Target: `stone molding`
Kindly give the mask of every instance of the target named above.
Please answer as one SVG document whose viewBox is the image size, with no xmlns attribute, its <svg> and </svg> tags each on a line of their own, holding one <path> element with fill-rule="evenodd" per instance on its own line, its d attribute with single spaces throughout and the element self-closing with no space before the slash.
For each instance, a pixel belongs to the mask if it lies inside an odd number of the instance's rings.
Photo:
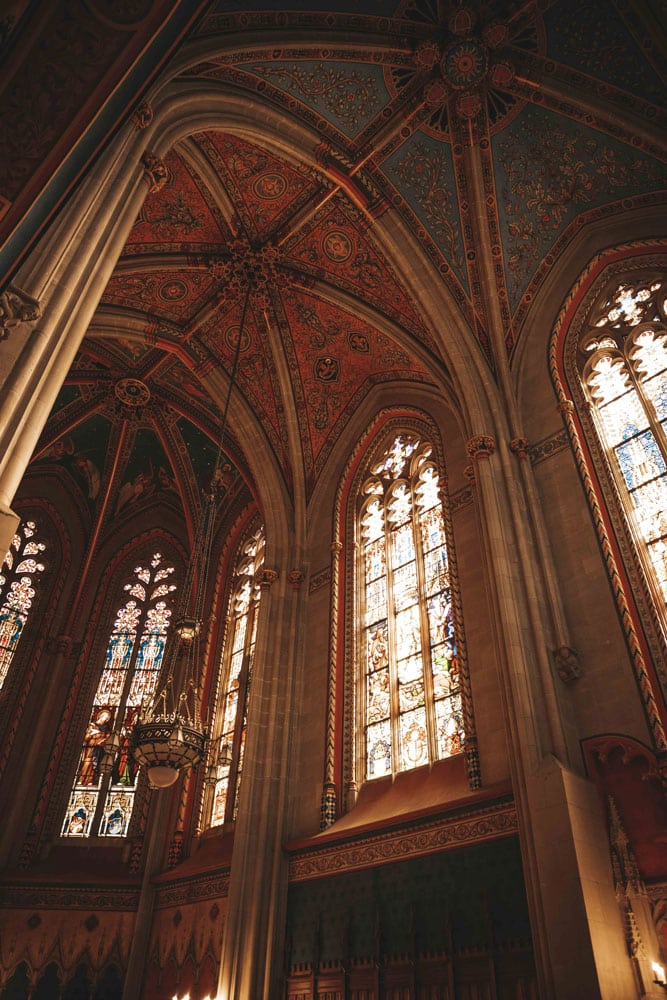
<svg viewBox="0 0 667 1000">
<path fill-rule="evenodd" d="M 230 874 L 228 868 L 224 870 L 196 877 L 192 877 L 186 880 L 176 880 L 158 887 L 156 898 L 156 908 L 161 909 L 176 905 L 191 903 L 210 898 L 228 897 Z"/>
<path fill-rule="evenodd" d="M 566 429 L 559 429 L 558 431 L 534 445 L 530 448 L 529 453 L 530 462 L 534 466 L 569 447 L 569 439 Z"/>
<path fill-rule="evenodd" d="M 513 802 L 505 802 L 421 823 L 415 823 L 373 835 L 346 840 L 345 842 L 293 851 L 289 864 L 289 883 L 306 881 L 342 872 L 353 871 L 478 843 L 518 833 L 516 808 Z"/>
<path fill-rule="evenodd" d="M 123 887 L 117 888 L 76 885 L 57 886 L 41 884 L 6 884 L 0 887 L 0 905 L 5 909 L 16 908 L 57 910 L 61 909 L 90 910 L 134 911 L 138 907 L 140 888 Z"/>
</svg>

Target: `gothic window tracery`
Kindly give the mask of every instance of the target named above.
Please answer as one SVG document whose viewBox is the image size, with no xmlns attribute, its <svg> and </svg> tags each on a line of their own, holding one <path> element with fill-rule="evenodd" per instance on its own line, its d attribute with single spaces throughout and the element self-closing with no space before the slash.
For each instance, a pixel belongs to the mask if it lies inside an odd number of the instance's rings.
<svg viewBox="0 0 667 1000">
<path fill-rule="evenodd" d="M 415 768 L 463 751 L 464 729 L 449 568 L 439 474 L 431 443 L 411 433 L 400 433 L 369 467 L 369 474 L 361 488 L 357 511 L 359 625 L 359 657 L 362 665 L 359 704 L 359 729 L 363 734 L 362 781 Z"/>
<path fill-rule="evenodd" d="M 0 691 L 5 682 L 22 633 L 29 616 L 35 597 L 37 580 L 46 567 L 42 560 L 46 547 L 45 543 L 38 540 L 36 523 L 32 521 L 26 521 L 21 524 L 13 538 L 0 571 Z"/>
<path fill-rule="evenodd" d="M 583 385 L 591 405 L 596 428 L 609 458 L 609 462 L 657 607 L 665 612 L 667 597 L 667 301 L 663 279 L 644 277 L 619 281 L 599 298 L 592 310 L 579 342 L 580 371 Z"/>
<path fill-rule="evenodd" d="M 244 755 L 247 711 L 256 637 L 258 613 L 261 593 L 259 578 L 264 559 L 264 532 L 260 527 L 243 543 L 234 571 L 234 582 L 229 604 L 227 633 L 221 668 L 223 681 L 216 717 L 217 738 L 214 742 L 214 756 L 211 778 L 212 787 L 209 826 L 216 826 L 233 821 L 236 816 Z"/>
<path fill-rule="evenodd" d="M 169 597 L 177 587 L 172 581 L 173 567 L 166 565 L 161 553 L 155 553 L 148 564 L 135 567 L 132 580 L 123 587 L 129 598 L 118 610 L 106 650 L 105 662 L 97 688 L 61 833 L 66 837 L 83 837 L 87 836 L 124 837 L 127 833 L 134 803 L 137 769 L 131 753 L 131 734 L 142 705 L 149 703 L 157 688 L 171 612 Z"/>
</svg>

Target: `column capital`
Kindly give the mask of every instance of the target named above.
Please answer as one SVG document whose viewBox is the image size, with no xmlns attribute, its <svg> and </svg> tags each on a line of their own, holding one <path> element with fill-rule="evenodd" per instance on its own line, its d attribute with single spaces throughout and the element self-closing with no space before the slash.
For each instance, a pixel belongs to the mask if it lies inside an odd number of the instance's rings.
<svg viewBox="0 0 667 1000">
<path fill-rule="evenodd" d="M 529 441 L 526 437 L 519 436 L 510 440 L 509 445 L 511 451 L 520 459 L 526 459 L 528 455 Z"/>
<path fill-rule="evenodd" d="M 293 590 L 298 590 L 303 582 L 305 578 L 304 573 L 298 570 L 293 570 L 288 573 L 288 580 L 291 585 Z"/>
<path fill-rule="evenodd" d="M 468 457 L 474 461 L 478 461 L 483 458 L 488 458 L 495 452 L 496 446 L 495 438 L 489 435 L 477 435 L 470 438 L 466 444 L 466 450 Z"/>
<path fill-rule="evenodd" d="M 278 578 L 279 574 L 277 570 L 266 568 L 261 570 L 259 577 L 259 584 L 262 589 L 265 590 L 269 589 L 275 582 Z"/>
</svg>

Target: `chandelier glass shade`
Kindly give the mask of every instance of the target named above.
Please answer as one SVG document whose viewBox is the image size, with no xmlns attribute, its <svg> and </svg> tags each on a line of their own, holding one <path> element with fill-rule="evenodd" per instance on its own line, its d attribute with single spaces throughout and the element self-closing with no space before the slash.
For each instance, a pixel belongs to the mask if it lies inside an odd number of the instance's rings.
<svg viewBox="0 0 667 1000">
<path fill-rule="evenodd" d="M 176 782 L 180 772 L 199 763 L 203 756 L 207 738 L 203 729 L 194 725 L 188 725 L 178 718 L 171 720 L 153 718 L 138 725 L 135 730 L 134 745 L 134 756 L 136 761 L 146 768 L 148 779 L 152 787 L 161 788 L 170 786 Z"/>
</svg>

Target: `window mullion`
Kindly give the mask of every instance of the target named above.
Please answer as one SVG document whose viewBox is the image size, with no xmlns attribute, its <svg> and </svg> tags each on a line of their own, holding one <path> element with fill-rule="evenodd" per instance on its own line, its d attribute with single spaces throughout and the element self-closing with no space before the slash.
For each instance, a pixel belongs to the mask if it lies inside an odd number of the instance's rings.
<svg viewBox="0 0 667 1000">
<path fill-rule="evenodd" d="M 246 711 L 250 677 L 250 655 L 254 629 L 255 616 L 257 611 L 257 601 L 252 601 L 249 606 L 246 625 L 243 659 L 238 678 L 238 689 L 236 713 L 232 738 L 232 749 L 224 822 L 231 822 L 234 818 L 239 780 L 239 765 L 243 727 Z"/>
<path fill-rule="evenodd" d="M 398 642 L 396 636 L 396 618 L 394 588 L 394 530 L 389 525 L 385 511 L 386 584 L 386 610 L 389 670 L 390 704 L 390 727 L 392 744 L 391 757 L 392 777 L 396 776 L 400 769 L 400 727 L 399 723 L 400 711 L 398 675 Z"/>
<path fill-rule="evenodd" d="M 430 763 L 437 759 L 436 721 L 433 684 L 433 674 L 431 660 L 430 632 L 427 607 L 425 566 L 419 510 L 413 490 L 413 543 L 415 552 L 421 644 L 422 672 L 424 687 L 425 710 L 427 725 L 429 756 Z"/>
<path fill-rule="evenodd" d="M 645 392 L 642 381 L 636 374 L 634 364 L 631 358 L 626 353 L 624 355 L 632 383 L 641 403 L 650 429 L 667 464 L 667 436 L 656 414 L 655 408 L 652 401 Z"/>
</svg>

